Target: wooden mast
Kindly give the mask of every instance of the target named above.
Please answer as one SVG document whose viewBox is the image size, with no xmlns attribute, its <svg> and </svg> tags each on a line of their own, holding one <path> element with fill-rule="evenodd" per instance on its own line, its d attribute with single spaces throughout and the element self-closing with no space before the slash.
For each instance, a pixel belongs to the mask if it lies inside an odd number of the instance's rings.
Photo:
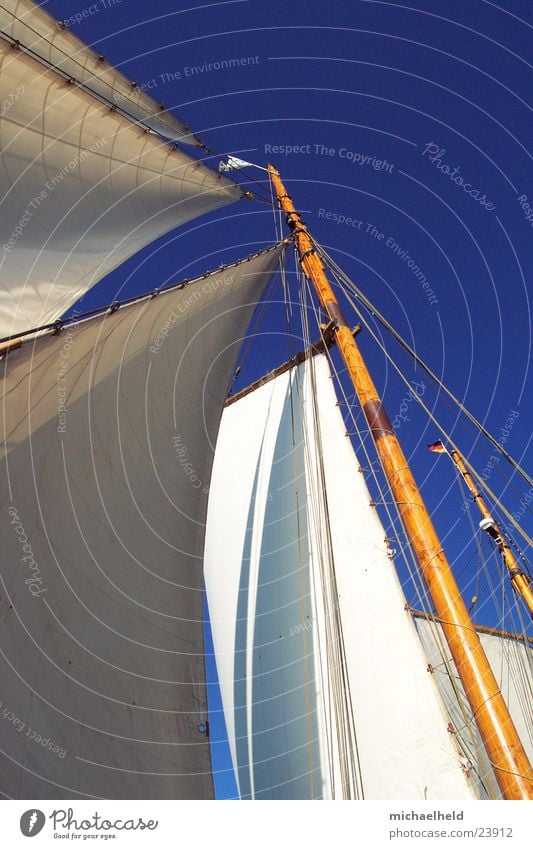
<svg viewBox="0 0 533 849">
<path fill-rule="evenodd" d="M 509 799 L 533 799 L 533 776 L 528 759 L 458 588 L 435 530 L 407 462 L 349 326 L 345 319 L 308 231 L 297 212 L 276 168 L 269 164 L 268 170 L 279 202 L 294 237 L 302 268 L 314 286 L 324 310 L 332 323 L 336 342 L 353 384 L 373 437 L 379 457 L 411 543 L 430 593 L 443 630 L 504 798 Z"/>
<path fill-rule="evenodd" d="M 454 449 L 446 449 L 465 481 L 486 523 L 481 526 L 495 541 L 502 556 L 503 561 L 509 572 L 512 583 L 517 592 L 521 595 L 529 609 L 530 613 L 533 617 L 533 591 L 529 577 L 524 573 L 498 525 L 493 519 L 486 503 L 466 465 L 465 461 L 458 451 Z"/>
</svg>

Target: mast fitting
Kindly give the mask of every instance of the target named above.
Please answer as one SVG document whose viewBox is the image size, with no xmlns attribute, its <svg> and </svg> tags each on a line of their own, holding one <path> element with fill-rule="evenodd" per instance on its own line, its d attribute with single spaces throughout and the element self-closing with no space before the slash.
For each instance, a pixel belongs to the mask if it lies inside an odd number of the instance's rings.
<svg viewBox="0 0 533 849">
<path fill-rule="evenodd" d="M 337 321 L 331 320 L 326 324 L 320 324 L 321 335 L 325 343 L 328 347 L 332 344 L 333 340 L 334 332 L 337 326 Z"/>
</svg>

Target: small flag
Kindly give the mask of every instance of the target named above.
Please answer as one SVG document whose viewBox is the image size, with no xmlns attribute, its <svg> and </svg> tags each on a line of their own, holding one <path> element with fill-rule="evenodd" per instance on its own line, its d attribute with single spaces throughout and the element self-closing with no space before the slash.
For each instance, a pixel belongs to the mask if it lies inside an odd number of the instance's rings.
<svg viewBox="0 0 533 849">
<path fill-rule="evenodd" d="M 228 156 L 228 160 L 227 163 L 222 161 L 219 162 L 219 172 L 234 170 L 245 167 L 253 167 L 253 164 L 248 162 L 232 156 Z"/>
<path fill-rule="evenodd" d="M 437 453 L 446 453 L 446 449 L 444 445 L 441 441 L 437 441 L 437 442 L 427 446 L 430 451 Z"/>
</svg>

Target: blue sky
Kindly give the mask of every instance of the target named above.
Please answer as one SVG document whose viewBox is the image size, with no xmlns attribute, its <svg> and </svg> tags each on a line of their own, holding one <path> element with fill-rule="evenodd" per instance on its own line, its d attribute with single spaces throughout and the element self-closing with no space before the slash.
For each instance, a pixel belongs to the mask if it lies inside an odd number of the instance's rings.
<svg viewBox="0 0 533 849">
<path fill-rule="evenodd" d="M 374 0 L 294 1 L 233 0 L 218 3 L 130 0 L 51 0 L 43 5 L 57 17 L 70 19 L 72 29 L 188 123 L 215 151 L 235 153 L 260 165 L 275 162 L 312 232 L 459 398 L 499 437 L 510 415 L 517 412 L 504 447 L 531 470 L 531 313 L 528 288 L 532 268 L 531 231 L 527 204 L 533 205 L 530 152 L 531 32 L 531 3 L 519 0 L 443 4 L 434 0 L 411 0 L 407 4 Z M 104 281 L 92 297 L 108 304 L 117 296 L 141 292 L 237 258 L 275 241 L 272 212 L 267 205 L 242 201 L 159 240 Z M 462 573 L 474 553 L 471 528 L 461 511 L 461 499 L 449 461 L 424 450 L 438 435 L 412 403 L 398 433 L 432 511 L 438 509 L 437 527 Z M 280 306 L 272 307 L 263 327 L 265 334 L 248 359 L 239 387 L 287 357 L 280 330 Z M 366 333 L 360 341 L 393 420 L 406 393 Z M 490 454 L 428 388 L 426 398 L 480 471 Z M 491 486 L 506 494 L 510 509 L 518 511 L 529 487 L 520 479 L 505 480 L 503 459 L 491 475 Z M 411 258 L 430 283 L 433 296 L 429 298 L 405 257 Z M 520 521 L 531 530 L 531 513 L 525 512 Z"/>
</svg>

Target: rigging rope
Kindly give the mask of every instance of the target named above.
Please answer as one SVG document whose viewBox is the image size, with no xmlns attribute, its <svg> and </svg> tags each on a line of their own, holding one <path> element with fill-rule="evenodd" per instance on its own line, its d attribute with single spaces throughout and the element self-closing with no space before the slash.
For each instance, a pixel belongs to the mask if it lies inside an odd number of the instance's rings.
<svg viewBox="0 0 533 849">
<path fill-rule="evenodd" d="M 468 754 L 468 758 L 485 793 L 490 796 L 492 779 L 484 774 L 485 770 L 479 760 L 479 740 L 472 713 L 463 692 L 441 629 L 435 623 L 433 627 L 433 637 L 442 660 L 443 671 L 439 674 L 445 674 L 454 694 L 454 698 L 463 718 L 463 727 L 455 730 L 464 752 Z M 528 650 L 515 643 L 511 646 L 502 648 L 508 659 L 509 677 L 513 681 L 515 693 L 529 732 L 531 728 L 531 708 L 531 694 L 528 690 L 528 680 L 525 673 L 524 658 L 520 653 Z M 490 589 L 490 595 L 497 604 L 497 595 L 503 592 L 503 598 L 500 604 L 501 618 L 503 622 L 510 616 L 513 621 L 516 614 L 521 621 L 522 628 L 517 630 L 525 631 L 521 610 L 514 603 L 513 593 L 507 581 L 500 580 L 497 586 L 493 586 L 489 570 L 487 570 L 487 582 Z M 407 546 L 401 546 L 401 551 L 423 610 L 427 610 L 432 619 L 431 606 L 425 585 L 420 586 L 420 581 L 415 579 L 418 570 L 413 571 L 406 555 Z M 339 378 L 339 374 L 335 372 L 338 384 L 341 388 L 347 410 L 352 419 L 360 444 L 369 460 L 365 442 L 352 408 Z M 382 344 L 361 314 L 352 298 L 345 292 L 352 306 L 406 384 L 410 386 L 407 379 L 389 356 Z M 372 462 L 369 462 L 369 467 L 380 492 L 382 504 L 393 526 L 395 525 Z M 444 434 L 444 429 L 439 426 L 436 418 L 417 394 L 418 401 Z M 506 688 L 501 673 L 498 677 L 504 693 Z M 506 604 L 506 600 L 511 593 L 511 604 Z M 342 285 L 339 275 L 334 275 L 338 281 Z M 477 533 L 472 534 L 477 544 Z M 332 363 L 331 355 L 328 350 L 327 355 Z M 402 521 L 398 514 L 397 521 Z"/>
<path fill-rule="evenodd" d="M 395 340 L 414 360 L 423 370 L 455 404 L 461 411 L 506 459 L 520 476 L 531 486 L 533 486 L 533 479 L 490 433 L 484 426 L 445 385 L 436 374 L 392 326 L 382 314 L 342 270 L 328 253 L 324 247 L 314 240 L 317 250 L 339 283 L 342 281 L 356 296 L 384 328 L 392 335 Z"/>
<path fill-rule="evenodd" d="M 325 681 L 327 688 L 323 688 L 323 712 L 329 717 L 330 737 L 336 738 L 342 798 L 364 798 L 363 776 L 359 757 L 354 715 L 346 664 L 346 650 L 340 613 L 330 526 L 317 397 L 315 387 L 314 359 L 310 353 L 311 339 L 309 328 L 309 309 L 305 277 L 299 272 L 302 333 L 308 355 L 308 373 L 311 386 L 310 395 L 311 428 L 307 418 L 303 418 L 304 434 L 304 448 L 307 459 L 307 468 L 315 473 L 309 475 L 309 507 L 313 531 L 312 554 L 320 572 L 319 590 L 315 603 L 316 607 L 323 610 L 325 629 L 325 655 L 327 659 L 327 674 Z M 335 773 L 331 762 L 332 756 L 330 751 L 330 778 L 333 795 L 337 795 L 335 788 Z M 326 690 L 330 694 L 326 700 Z"/>
<path fill-rule="evenodd" d="M 411 389 L 409 381 L 387 350 L 359 308 L 356 302 L 346 290 L 341 281 L 337 280 L 345 296 L 361 322 L 372 337 L 403 382 Z M 528 544 L 533 548 L 533 541 L 526 532 L 518 523 L 490 487 L 473 468 L 465 461 L 469 470 L 479 486 L 489 494 L 492 501 L 496 504 L 512 525 Z M 450 435 L 427 405 L 419 394 L 415 392 L 413 397 L 424 410 L 439 431 L 454 448 L 461 453 L 458 447 Z M 336 279 L 337 275 L 332 272 Z"/>
</svg>

